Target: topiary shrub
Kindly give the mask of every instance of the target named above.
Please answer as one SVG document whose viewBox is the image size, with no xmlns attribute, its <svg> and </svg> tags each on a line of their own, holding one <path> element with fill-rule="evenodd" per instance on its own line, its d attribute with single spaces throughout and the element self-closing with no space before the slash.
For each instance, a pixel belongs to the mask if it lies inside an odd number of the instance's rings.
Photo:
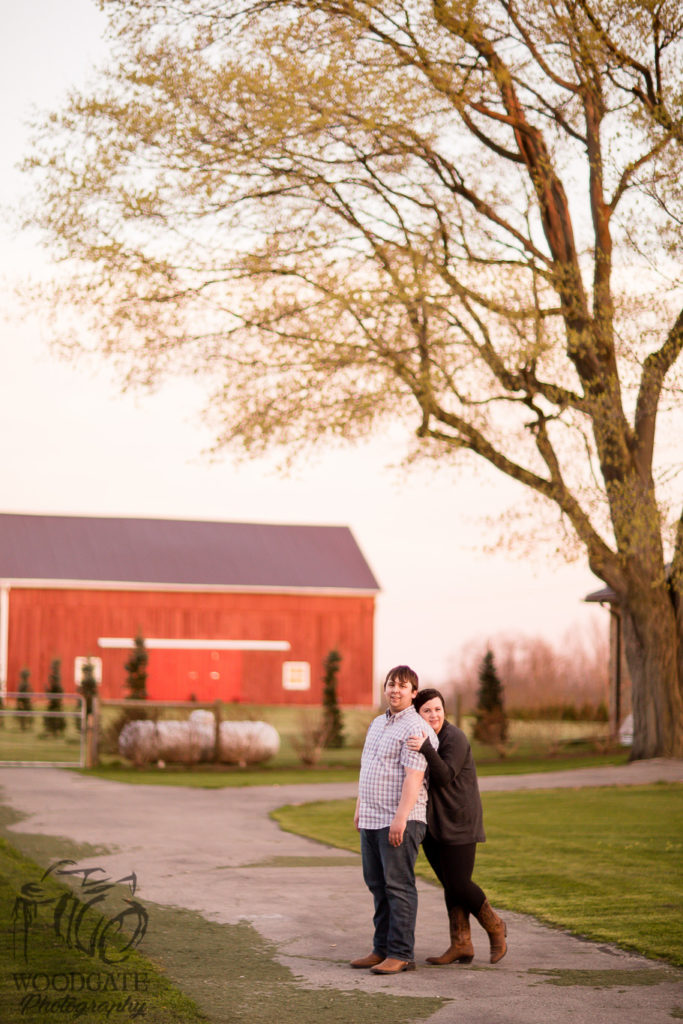
<svg viewBox="0 0 683 1024">
<path fill-rule="evenodd" d="M 153 724 L 156 719 L 156 712 L 151 713 L 145 708 L 144 703 L 148 697 L 146 688 L 147 674 L 147 668 L 149 657 L 142 634 L 139 631 L 134 640 L 133 650 L 124 665 L 126 676 L 125 680 L 126 698 L 140 702 L 139 707 L 124 707 L 104 732 L 102 739 L 102 749 L 109 753 L 115 753 L 119 748 L 119 737 L 124 727 L 130 722 L 151 719 Z"/>
<path fill-rule="evenodd" d="M 495 746 L 501 751 L 507 739 L 508 729 L 508 723 L 503 704 L 503 687 L 496 670 L 493 652 L 489 648 L 482 660 L 479 671 L 479 683 L 476 714 L 476 720 L 473 732 L 473 737 L 483 744 Z"/>
<path fill-rule="evenodd" d="M 25 668 L 20 671 L 20 680 L 18 686 L 18 693 L 22 695 L 16 698 L 16 707 L 19 712 L 30 712 L 32 709 L 30 678 L 30 670 Z M 18 718 L 19 724 L 22 731 L 32 728 L 33 722 L 32 718 L 22 714 Z"/>
<path fill-rule="evenodd" d="M 46 715 L 43 720 L 45 732 L 54 736 L 61 735 L 66 729 L 66 720 L 64 716 L 56 713 L 63 711 L 62 702 L 63 688 L 61 684 L 61 660 L 56 658 L 52 660 L 48 679 L 47 692 L 51 694 L 46 711 L 56 714 Z"/>
<path fill-rule="evenodd" d="M 331 650 L 325 659 L 323 665 L 324 670 L 323 707 L 323 745 L 328 748 L 338 749 L 343 747 L 345 741 L 342 714 L 338 703 L 337 690 L 337 678 L 341 661 L 341 656 L 337 650 Z"/>
</svg>

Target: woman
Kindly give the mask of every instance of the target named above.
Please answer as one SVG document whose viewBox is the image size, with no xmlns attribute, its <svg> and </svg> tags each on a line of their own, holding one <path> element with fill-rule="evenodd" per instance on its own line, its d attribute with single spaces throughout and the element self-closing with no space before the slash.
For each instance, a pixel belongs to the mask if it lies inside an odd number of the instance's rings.
<svg viewBox="0 0 683 1024">
<path fill-rule="evenodd" d="M 427 859 L 443 886 L 450 927 L 450 947 L 440 956 L 427 957 L 427 963 L 442 965 L 454 962 L 470 963 L 474 955 L 468 916 L 473 913 L 488 934 L 490 942 L 490 963 L 497 963 L 507 953 L 506 925 L 490 906 L 485 894 L 472 878 L 477 843 L 485 841 L 482 809 L 475 766 L 468 740 L 463 731 L 446 721 L 443 697 L 437 689 L 427 688 L 419 690 L 412 702 L 420 715 L 437 733 L 439 744 L 437 752 L 424 734 L 412 736 L 406 741 L 409 748 L 424 755 L 427 761 L 429 777 L 428 824 L 423 846 Z"/>
</svg>

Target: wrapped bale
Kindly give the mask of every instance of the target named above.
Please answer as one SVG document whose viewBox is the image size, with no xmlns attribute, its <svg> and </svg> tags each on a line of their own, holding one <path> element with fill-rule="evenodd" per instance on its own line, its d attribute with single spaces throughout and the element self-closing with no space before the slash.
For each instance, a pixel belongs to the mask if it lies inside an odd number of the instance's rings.
<svg viewBox="0 0 683 1024">
<path fill-rule="evenodd" d="M 194 764 L 212 759 L 215 739 L 214 726 L 201 722 L 177 721 L 153 722 L 149 721 L 133 721 L 125 725 L 119 737 L 119 752 L 138 766 L 161 760 L 169 763 Z"/>
<path fill-rule="evenodd" d="M 118 744 L 119 752 L 139 767 L 159 759 L 156 732 L 156 725 L 153 721 L 145 720 L 134 720 L 125 724 L 119 735 Z"/>
<path fill-rule="evenodd" d="M 212 712 L 200 709 L 192 712 L 188 721 L 163 721 L 155 723 L 148 720 L 128 722 L 119 735 L 119 752 L 139 767 L 158 760 L 167 763 L 194 764 L 213 761 L 215 741 L 215 718 Z M 219 733 L 219 759 L 222 763 L 245 765 L 266 761 L 278 752 L 280 744 L 279 735 L 274 727 L 264 722 L 221 722 Z"/>
<path fill-rule="evenodd" d="M 194 764 L 212 759 L 214 744 L 214 725 L 190 720 L 191 721 L 162 721 L 157 724 L 158 757 L 169 763 Z"/>
<path fill-rule="evenodd" d="M 280 739 L 277 730 L 270 724 L 258 721 L 227 721 L 221 723 L 219 731 L 219 760 L 224 763 L 232 763 L 243 765 L 263 762 L 276 755 L 280 746 Z"/>
<path fill-rule="evenodd" d="M 189 721 L 194 724 L 208 728 L 215 729 L 215 715 L 211 710 L 199 708 L 192 711 L 189 716 Z"/>
</svg>

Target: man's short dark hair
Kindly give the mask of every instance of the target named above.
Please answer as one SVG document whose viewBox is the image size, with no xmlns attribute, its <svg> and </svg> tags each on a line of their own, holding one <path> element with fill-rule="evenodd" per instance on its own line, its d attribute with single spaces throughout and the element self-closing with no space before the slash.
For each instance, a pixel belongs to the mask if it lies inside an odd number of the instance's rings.
<svg viewBox="0 0 683 1024">
<path fill-rule="evenodd" d="M 418 690 L 419 682 L 417 674 L 413 669 L 406 665 L 400 665 L 391 669 L 387 674 L 384 684 L 385 690 L 388 683 L 395 680 L 399 682 L 409 682 L 414 691 Z"/>
</svg>

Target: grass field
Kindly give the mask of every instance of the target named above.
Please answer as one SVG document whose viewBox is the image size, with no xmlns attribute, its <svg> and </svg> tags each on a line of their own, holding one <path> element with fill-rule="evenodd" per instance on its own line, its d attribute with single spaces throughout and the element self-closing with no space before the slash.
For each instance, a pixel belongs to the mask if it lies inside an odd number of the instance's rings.
<svg viewBox="0 0 683 1024">
<path fill-rule="evenodd" d="M 478 847 L 476 878 L 494 905 L 531 915 L 585 937 L 613 944 L 683 966 L 683 786 L 661 784 L 653 786 L 483 794 L 487 842 Z M 354 801 L 335 801 L 283 807 L 272 814 L 284 829 L 341 848 L 359 852 L 359 838 L 352 825 Z M 421 853 L 417 873 L 438 884 Z"/>
<path fill-rule="evenodd" d="M 311 783 L 344 782 L 353 783 L 357 781 L 360 751 L 347 751 L 340 757 L 337 751 L 324 753 L 319 765 L 313 768 L 304 767 L 295 762 L 283 763 L 279 758 L 263 766 L 242 768 L 234 766 L 175 766 L 136 768 L 115 760 L 83 773 L 105 779 L 130 784 L 177 786 L 197 788 L 214 788 Z M 597 754 L 586 750 L 575 749 L 569 754 L 537 757 L 527 756 L 478 764 L 479 776 L 521 774 L 529 772 L 551 772 L 567 769 L 620 764 L 626 763 L 627 755 L 622 752 Z"/>
<path fill-rule="evenodd" d="M 73 724 L 73 719 L 68 720 L 67 728 L 62 735 L 47 733 L 44 728 L 42 718 L 33 719 L 31 728 L 21 729 L 19 721 L 8 716 L 3 721 L 0 730 L 0 760 L 7 761 L 51 762 L 56 764 L 65 763 L 78 763 L 81 758 L 81 736 Z"/>
</svg>

